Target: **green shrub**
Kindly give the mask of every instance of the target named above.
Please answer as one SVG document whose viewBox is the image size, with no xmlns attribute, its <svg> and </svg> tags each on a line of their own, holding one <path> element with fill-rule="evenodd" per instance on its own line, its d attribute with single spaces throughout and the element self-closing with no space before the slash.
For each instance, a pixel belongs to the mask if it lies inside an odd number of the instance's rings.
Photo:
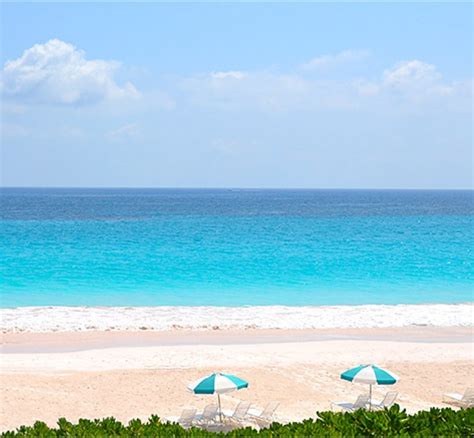
<svg viewBox="0 0 474 438">
<path fill-rule="evenodd" d="M 0 436 L 4 438 L 35 437 L 47 438 L 64 437 L 90 437 L 94 438 L 111 437 L 152 437 L 179 438 L 184 437 L 197 438 L 220 437 L 233 438 L 262 437 L 266 438 L 289 437 L 328 437 L 335 438 L 368 437 L 474 437 L 474 408 L 456 411 L 450 408 L 435 408 L 409 415 L 396 404 L 389 409 L 373 412 L 362 410 L 351 413 L 317 412 L 317 418 L 286 424 L 273 423 L 270 427 L 258 431 L 249 427 L 237 429 L 227 433 L 209 432 L 195 427 L 186 430 L 176 423 L 161 422 L 158 416 L 151 416 L 147 423 L 135 418 L 125 425 L 111 417 L 98 420 L 80 419 L 76 425 L 63 418 L 59 419 L 56 428 L 50 428 L 43 422 L 38 421 L 32 426 L 21 426 L 15 431 L 5 432 Z"/>
</svg>

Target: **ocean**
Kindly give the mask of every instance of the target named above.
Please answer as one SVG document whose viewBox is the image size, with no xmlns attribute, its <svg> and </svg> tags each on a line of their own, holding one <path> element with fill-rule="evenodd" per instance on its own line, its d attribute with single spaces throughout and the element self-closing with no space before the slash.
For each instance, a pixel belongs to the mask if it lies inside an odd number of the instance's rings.
<svg viewBox="0 0 474 438">
<path fill-rule="evenodd" d="M 1 291 L 0 308 L 29 306 L 230 306 L 330 306 L 379 304 L 468 303 L 473 301 L 474 262 L 473 257 L 474 224 L 473 191 L 323 190 L 155 189 L 27 189 L 2 188 L 1 193 Z"/>
</svg>

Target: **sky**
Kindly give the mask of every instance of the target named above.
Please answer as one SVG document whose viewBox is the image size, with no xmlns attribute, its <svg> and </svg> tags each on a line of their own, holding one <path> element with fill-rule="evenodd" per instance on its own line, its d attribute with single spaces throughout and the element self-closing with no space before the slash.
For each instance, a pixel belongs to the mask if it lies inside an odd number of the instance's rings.
<svg viewBox="0 0 474 438">
<path fill-rule="evenodd" d="M 2 186 L 81 187 L 215 187 L 270 188 L 472 188 L 473 154 L 472 96 L 473 8 L 472 3 L 174 3 L 1 3 L 1 182 Z"/>
</svg>

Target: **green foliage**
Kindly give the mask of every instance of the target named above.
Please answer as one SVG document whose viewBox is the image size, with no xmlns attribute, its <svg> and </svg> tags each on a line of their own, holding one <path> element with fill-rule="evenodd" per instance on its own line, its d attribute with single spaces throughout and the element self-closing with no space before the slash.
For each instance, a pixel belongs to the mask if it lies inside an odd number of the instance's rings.
<svg viewBox="0 0 474 438">
<path fill-rule="evenodd" d="M 63 418 L 58 419 L 57 428 L 49 428 L 45 423 L 38 421 L 32 426 L 22 426 L 15 431 L 3 432 L 1 438 L 22 438 L 39 437 L 43 438 L 70 437 L 98 438 L 107 437 L 132 437 L 207 438 L 214 437 L 237 438 L 258 437 L 269 438 L 298 437 L 296 438 L 317 437 L 346 438 L 359 437 L 450 437 L 474 437 L 474 408 L 456 411 L 450 408 L 432 408 L 428 411 L 421 411 L 410 416 L 396 404 L 389 409 L 373 412 L 362 410 L 350 413 L 318 412 L 315 420 L 311 419 L 285 424 L 274 423 L 269 427 L 258 431 L 249 427 L 237 429 L 226 433 L 209 432 L 196 427 L 185 429 L 175 423 L 162 422 L 154 414 L 146 423 L 136 418 L 125 425 L 111 417 L 98 420 L 80 419 L 76 425 Z"/>
</svg>

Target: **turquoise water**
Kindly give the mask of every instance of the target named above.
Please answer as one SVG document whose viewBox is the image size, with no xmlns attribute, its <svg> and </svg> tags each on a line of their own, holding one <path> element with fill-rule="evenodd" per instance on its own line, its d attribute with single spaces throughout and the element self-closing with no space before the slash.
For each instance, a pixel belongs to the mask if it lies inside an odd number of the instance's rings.
<svg viewBox="0 0 474 438">
<path fill-rule="evenodd" d="M 473 301 L 473 191 L 220 190 L 1 189 L 1 306 L 78 305 L 102 306 L 185 305 L 312 305 L 337 304 L 462 302 Z"/>
</svg>

